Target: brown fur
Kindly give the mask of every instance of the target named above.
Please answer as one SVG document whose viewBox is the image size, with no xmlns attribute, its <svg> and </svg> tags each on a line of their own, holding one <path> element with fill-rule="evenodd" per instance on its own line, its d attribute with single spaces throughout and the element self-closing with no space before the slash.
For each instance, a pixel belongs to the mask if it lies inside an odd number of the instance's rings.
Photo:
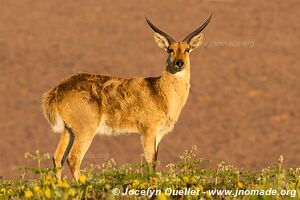
<svg viewBox="0 0 300 200">
<path fill-rule="evenodd" d="M 190 81 L 189 47 L 191 50 L 196 47 L 183 42 L 169 44 L 162 35 L 155 33 L 155 40 L 160 48 L 167 49 L 172 49 L 167 60 L 167 65 L 161 77 L 136 78 L 126 79 L 115 77 L 83 73 L 78 73 L 63 81 L 43 96 L 43 108 L 45 115 L 55 132 L 61 133 L 62 135 L 54 156 L 54 163 L 55 167 L 60 168 L 63 163 L 63 157 L 67 155 L 67 161 L 70 167 L 74 179 L 78 180 L 80 173 L 80 164 L 93 139 L 96 134 L 116 135 L 118 134 L 133 133 L 140 134 L 142 141 L 145 157 L 151 168 L 155 168 L 155 163 L 157 156 L 158 145 L 163 136 L 172 130 L 187 99 L 189 93 Z M 183 60 L 184 64 L 179 70 L 176 63 L 179 59 Z M 75 142 L 70 145 L 70 150 L 67 146 L 73 133 Z M 61 171 L 59 168 L 57 172 L 57 177 L 61 179 Z M 196 36 L 202 40 L 203 36 L 199 34 Z"/>
</svg>

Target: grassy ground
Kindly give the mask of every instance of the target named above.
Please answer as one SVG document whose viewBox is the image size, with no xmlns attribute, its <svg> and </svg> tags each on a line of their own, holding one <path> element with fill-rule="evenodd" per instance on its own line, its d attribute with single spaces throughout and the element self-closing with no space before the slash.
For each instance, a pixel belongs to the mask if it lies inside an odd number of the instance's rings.
<svg viewBox="0 0 300 200">
<path fill-rule="evenodd" d="M 194 154 L 196 147 L 194 147 L 190 150 L 185 152 L 180 156 L 181 162 L 168 164 L 165 170 L 152 175 L 147 174 L 146 166 L 142 163 L 138 163 L 123 165 L 118 165 L 112 160 L 100 166 L 92 166 L 83 170 L 83 174 L 80 178 L 79 183 L 64 181 L 57 181 L 54 176 L 55 170 L 51 168 L 41 168 L 41 162 L 46 159 L 51 159 L 49 154 L 41 155 L 38 151 L 34 154 L 25 153 L 25 156 L 37 161 L 37 168 L 21 168 L 22 172 L 19 180 L 0 180 L 0 198 L 7 199 L 150 199 L 254 199 L 298 199 L 300 192 L 300 168 L 294 169 L 284 169 L 283 164 L 283 159 L 281 156 L 275 165 L 256 172 L 244 170 L 240 170 L 231 165 L 228 165 L 223 162 L 214 167 L 207 167 L 209 161 L 196 158 Z M 112 193 L 124 193 L 128 191 L 133 195 L 115 195 Z M 31 178 L 34 174 L 37 178 Z M 144 191 L 145 195 L 141 195 Z"/>
</svg>

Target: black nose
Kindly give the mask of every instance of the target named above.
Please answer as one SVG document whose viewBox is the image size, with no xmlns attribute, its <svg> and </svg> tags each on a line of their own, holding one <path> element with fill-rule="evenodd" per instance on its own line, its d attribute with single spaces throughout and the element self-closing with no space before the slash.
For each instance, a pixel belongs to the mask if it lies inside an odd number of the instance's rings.
<svg viewBox="0 0 300 200">
<path fill-rule="evenodd" d="M 175 65 L 179 65 L 177 66 L 182 67 L 184 64 L 183 60 L 181 59 L 177 60 L 175 63 Z"/>
</svg>

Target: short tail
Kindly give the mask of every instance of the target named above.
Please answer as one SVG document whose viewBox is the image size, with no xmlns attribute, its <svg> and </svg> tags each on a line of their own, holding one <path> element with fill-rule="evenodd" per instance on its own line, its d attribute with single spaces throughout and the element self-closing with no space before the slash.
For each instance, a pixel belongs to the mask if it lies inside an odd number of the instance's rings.
<svg viewBox="0 0 300 200">
<path fill-rule="evenodd" d="M 65 124 L 63 120 L 59 114 L 57 108 L 56 92 L 57 91 L 53 90 L 49 92 L 44 94 L 43 96 L 42 105 L 45 117 L 46 117 L 51 126 L 53 131 L 57 133 L 62 133 L 65 128 Z"/>
</svg>

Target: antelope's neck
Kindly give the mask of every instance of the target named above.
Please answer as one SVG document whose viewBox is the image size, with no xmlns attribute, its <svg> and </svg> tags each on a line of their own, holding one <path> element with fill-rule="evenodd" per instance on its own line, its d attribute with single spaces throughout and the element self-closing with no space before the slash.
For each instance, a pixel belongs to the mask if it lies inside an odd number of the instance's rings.
<svg viewBox="0 0 300 200">
<path fill-rule="evenodd" d="M 160 81 L 161 81 L 161 87 L 164 94 L 166 95 L 168 104 L 169 116 L 172 121 L 176 121 L 177 120 L 181 110 L 185 104 L 188 96 L 189 95 L 190 81 L 190 66 L 186 66 L 186 67 L 183 71 L 172 74 L 166 71 L 164 71 Z"/>
</svg>

